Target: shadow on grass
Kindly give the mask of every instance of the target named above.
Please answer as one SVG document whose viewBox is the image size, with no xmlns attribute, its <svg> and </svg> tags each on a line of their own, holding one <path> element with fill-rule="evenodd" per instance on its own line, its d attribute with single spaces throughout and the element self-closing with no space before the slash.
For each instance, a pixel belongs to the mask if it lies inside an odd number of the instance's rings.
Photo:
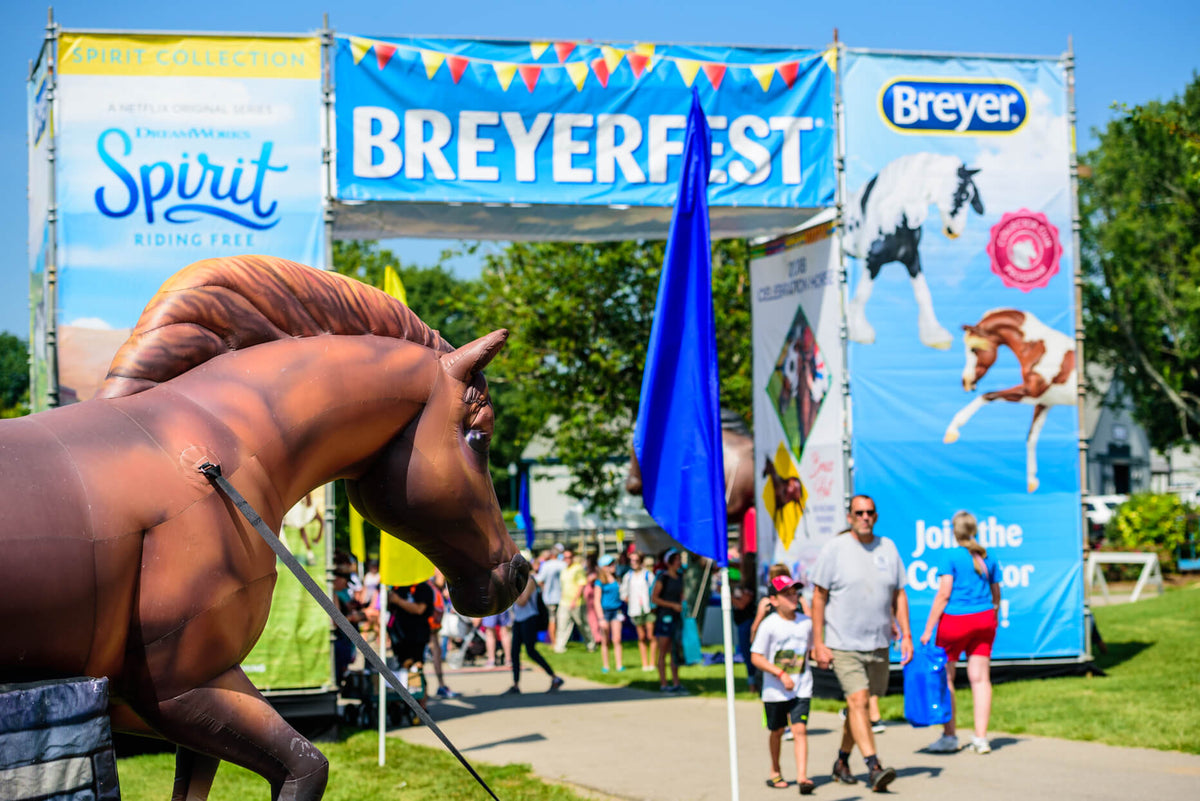
<svg viewBox="0 0 1200 801">
<path fill-rule="evenodd" d="M 1106 653 L 1095 653 L 1095 663 L 1102 671 L 1129 661 L 1151 647 L 1154 643 L 1135 641 L 1133 642 L 1111 642 L 1105 643 Z"/>
</svg>

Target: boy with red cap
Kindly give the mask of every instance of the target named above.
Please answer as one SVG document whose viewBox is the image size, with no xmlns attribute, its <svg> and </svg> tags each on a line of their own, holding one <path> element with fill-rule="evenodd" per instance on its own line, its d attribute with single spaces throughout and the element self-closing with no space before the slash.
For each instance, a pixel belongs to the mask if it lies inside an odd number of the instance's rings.
<svg viewBox="0 0 1200 801">
<path fill-rule="evenodd" d="M 772 773 L 766 784 L 773 789 L 785 789 L 790 785 L 781 775 L 780 756 L 783 734 L 790 721 L 797 769 L 797 782 L 801 795 L 812 794 L 815 785 L 807 776 L 807 747 L 806 730 L 813 688 L 813 679 L 806 663 L 806 656 L 812 645 L 812 620 L 800 611 L 799 591 L 803 584 L 789 576 L 778 576 L 769 581 L 768 592 L 774 604 L 776 613 L 765 618 L 758 628 L 751 649 L 752 664 L 763 673 L 762 694 L 769 737 L 768 742 Z"/>
</svg>

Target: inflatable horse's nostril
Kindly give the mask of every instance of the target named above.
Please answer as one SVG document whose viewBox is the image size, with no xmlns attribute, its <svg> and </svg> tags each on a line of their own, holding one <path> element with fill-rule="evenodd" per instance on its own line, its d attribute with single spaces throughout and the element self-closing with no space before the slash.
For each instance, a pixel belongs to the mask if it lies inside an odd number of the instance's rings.
<svg viewBox="0 0 1200 801">
<path fill-rule="evenodd" d="M 523 555 L 517 553 L 511 561 L 509 565 L 511 583 L 515 586 L 517 595 L 523 592 L 527 585 L 532 568 Z"/>
</svg>

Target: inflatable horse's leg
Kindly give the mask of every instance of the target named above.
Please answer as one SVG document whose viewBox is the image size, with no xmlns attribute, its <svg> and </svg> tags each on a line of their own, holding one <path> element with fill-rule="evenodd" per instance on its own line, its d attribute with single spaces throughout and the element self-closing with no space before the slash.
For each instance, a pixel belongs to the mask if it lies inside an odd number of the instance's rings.
<svg viewBox="0 0 1200 801">
<path fill-rule="evenodd" d="M 145 710 L 143 717 L 163 735 L 183 748 L 242 766 L 266 778 L 271 785 L 273 801 L 319 801 L 323 794 L 328 776 L 328 762 L 324 755 L 283 720 L 246 677 L 238 666 L 199 687 L 187 691 L 172 699 L 160 702 L 154 710 Z"/>
<path fill-rule="evenodd" d="M 204 801 L 207 797 L 220 762 L 217 758 L 198 753 L 182 746 L 178 746 L 176 756 L 176 768 L 172 801 Z"/>
<path fill-rule="evenodd" d="M 1027 491 L 1031 493 L 1037 490 L 1040 483 L 1037 477 L 1037 444 L 1041 430 L 1045 423 L 1046 413 L 1049 407 L 1038 403 L 1035 407 L 1030 429 L 1028 433 L 1026 446 L 1027 452 Z"/>
</svg>

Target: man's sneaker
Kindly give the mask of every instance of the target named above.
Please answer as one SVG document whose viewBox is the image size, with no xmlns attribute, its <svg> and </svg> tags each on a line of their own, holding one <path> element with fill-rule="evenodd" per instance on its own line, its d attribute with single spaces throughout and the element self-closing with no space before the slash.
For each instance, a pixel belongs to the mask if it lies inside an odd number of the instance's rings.
<svg viewBox="0 0 1200 801">
<path fill-rule="evenodd" d="M 843 721 L 847 720 L 848 711 L 848 707 L 842 707 L 838 712 L 839 718 Z"/>
<path fill-rule="evenodd" d="M 521 694 L 521 691 L 517 685 L 513 685 L 507 690 L 502 693 L 502 695 L 516 695 Z"/>
<path fill-rule="evenodd" d="M 926 751 L 932 753 L 957 753 L 960 749 L 960 745 L 957 737 L 950 735 L 944 735 L 933 743 L 926 747 Z"/>
<path fill-rule="evenodd" d="M 980 754 L 989 754 L 992 750 L 989 741 L 985 738 L 978 737 L 974 737 L 971 746 L 975 753 Z"/>
<path fill-rule="evenodd" d="M 689 691 L 681 684 L 676 684 L 669 688 L 669 693 L 682 696 L 686 696 L 690 695 Z"/>
<path fill-rule="evenodd" d="M 785 741 L 794 741 L 794 735 L 790 727 L 785 728 L 782 738 Z"/>
<path fill-rule="evenodd" d="M 444 685 L 439 687 L 435 695 L 440 698 L 444 698 L 448 699 L 460 697 L 460 694 L 453 691 Z"/>
<path fill-rule="evenodd" d="M 886 727 L 882 720 L 872 722 L 871 726 L 873 733 L 881 734 L 886 732 Z"/>
<path fill-rule="evenodd" d="M 896 777 L 896 771 L 890 767 L 879 766 L 869 774 L 868 782 L 871 788 L 875 792 L 884 792 L 888 786 Z"/>
<path fill-rule="evenodd" d="M 847 762 L 838 758 L 833 765 L 832 772 L 832 777 L 835 781 L 850 785 L 856 784 L 858 780 L 851 773 Z"/>
<path fill-rule="evenodd" d="M 554 692 L 558 690 L 563 686 L 564 680 L 560 677 L 556 676 L 552 679 L 548 692 Z"/>
</svg>

